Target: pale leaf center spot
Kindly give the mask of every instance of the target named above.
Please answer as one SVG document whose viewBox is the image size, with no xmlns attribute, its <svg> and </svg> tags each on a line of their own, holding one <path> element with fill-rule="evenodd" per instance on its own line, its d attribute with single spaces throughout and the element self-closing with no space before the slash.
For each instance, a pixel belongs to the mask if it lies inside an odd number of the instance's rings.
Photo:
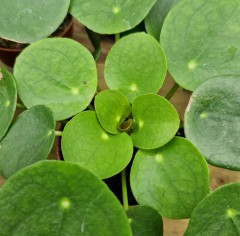
<svg viewBox="0 0 240 236">
<path fill-rule="evenodd" d="M 112 12 L 115 14 L 118 14 L 121 10 L 122 9 L 118 6 L 116 6 L 112 8 Z"/>
<path fill-rule="evenodd" d="M 77 88 L 72 88 L 71 92 L 74 96 L 75 95 L 79 94 L 79 89 Z"/>
<path fill-rule="evenodd" d="M 139 128 L 142 128 L 144 124 L 144 121 L 140 120 L 139 121 Z"/>
<path fill-rule="evenodd" d="M 6 100 L 5 107 L 9 107 L 11 103 L 10 103 L 9 99 L 7 102 Z"/>
<path fill-rule="evenodd" d="M 108 140 L 109 138 L 108 134 L 104 133 L 102 133 L 101 138 L 104 140 Z"/>
<path fill-rule="evenodd" d="M 132 92 L 136 92 L 138 89 L 136 84 L 132 84 L 130 85 L 130 89 Z"/>
<path fill-rule="evenodd" d="M 155 158 L 156 162 L 161 163 L 164 161 L 164 157 L 160 154 L 158 154 L 160 153 L 156 154 Z"/>
<path fill-rule="evenodd" d="M 230 208 L 226 210 L 226 214 L 228 218 L 234 218 L 236 215 L 236 210 L 231 208 Z"/>
<path fill-rule="evenodd" d="M 1 71 L 0 73 L 0 80 L 4 79 L 3 78 L 3 75 Z"/>
<path fill-rule="evenodd" d="M 191 60 L 190 62 L 189 60 L 188 67 L 190 70 L 194 70 L 197 66 L 197 62 L 195 60 Z"/>
<path fill-rule="evenodd" d="M 60 202 L 60 205 L 62 209 L 68 209 L 71 205 L 71 201 L 67 198 L 62 198 Z"/>
<path fill-rule="evenodd" d="M 122 117 L 118 116 L 116 118 L 116 122 L 119 122 L 121 118 Z"/>
<path fill-rule="evenodd" d="M 207 118 L 208 116 L 209 115 L 205 112 L 204 112 L 200 114 L 200 118 L 203 119 Z"/>
</svg>

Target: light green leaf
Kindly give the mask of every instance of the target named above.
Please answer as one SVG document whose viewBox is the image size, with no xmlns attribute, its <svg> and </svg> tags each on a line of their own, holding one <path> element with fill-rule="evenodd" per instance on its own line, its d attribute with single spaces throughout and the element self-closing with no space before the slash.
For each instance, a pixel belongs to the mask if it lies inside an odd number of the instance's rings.
<svg viewBox="0 0 240 236">
<path fill-rule="evenodd" d="M 133 206 L 135 207 L 130 207 L 126 212 L 129 219 L 129 222 L 131 226 L 132 230 L 133 236 L 162 236 L 163 234 L 163 224 L 162 219 L 158 212 L 154 209 L 148 206 Z"/>
<path fill-rule="evenodd" d="M 163 217 L 177 219 L 188 218 L 197 205 L 208 193 L 209 180 L 207 163 L 204 158 L 200 153 L 190 142 L 183 138 L 175 137 L 169 143 L 162 147 L 154 150 L 139 150 L 134 159 L 130 175 L 131 188 L 135 197 L 139 204 L 150 206 L 157 210 Z"/>
<path fill-rule="evenodd" d="M 22 170 L 10 178 L 0 190 L 0 236 L 7 236 L 11 235 L 24 236 L 36 235 L 47 236 L 54 236 L 58 235 L 65 236 L 78 236 L 82 235 L 91 236 L 131 236 L 131 230 L 122 207 L 117 199 L 102 181 L 85 169 L 76 164 L 57 161 L 41 161 Z"/>
<path fill-rule="evenodd" d="M 131 139 L 126 133 L 122 133 L 117 135 L 112 135 L 107 133 L 100 125 L 97 119 L 95 112 L 91 111 L 87 111 L 81 113 L 73 118 L 65 127 L 63 131 L 62 140 L 62 149 L 64 160 L 70 162 L 75 162 L 83 166 L 102 178 L 107 178 L 112 176 L 118 173 L 125 168 L 130 161 L 132 156 L 133 148 Z"/>
<path fill-rule="evenodd" d="M 130 105 L 126 96 L 119 92 L 111 90 L 107 90 L 100 92 L 95 98 L 95 108 L 96 112 L 99 122 L 104 129 L 108 132 L 112 134 L 116 134 L 120 133 L 120 128 L 121 125 L 130 114 L 131 113 L 131 109 Z"/>
<path fill-rule="evenodd" d="M 5 137 L 1 140 L 0 145 L 0 174 L 5 178 L 9 178 L 13 174 L 22 168 L 29 165 L 41 160 L 47 159 L 49 153 L 52 147 L 54 139 L 54 134 L 55 122 L 52 113 L 50 109 L 42 105 L 38 105 L 22 113 L 11 127 Z"/>
<path fill-rule="evenodd" d="M 52 1 L 44 0 L 35 1 L 29 0 L 0 0 L 0 37 L 23 43 L 31 43 L 40 39 L 45 38 L 53 33 L 59 26 L 63 21 L 68 12 L 68 9 L 70 4 L 70 0 L 50 0 Z"/>
<path fill-rule="evenodd" d="M 192 96 L 185 114 L 185 121 L 184 125 L 186 137 L 201 151 L 210 164 L 221 167 L 234 170 L 240 170 L 240 161 L 239 157 L 240 151 L 240 109 L 239 111 L 240 103 L 240 97 L 239 93 L 240 87 L 240 76 L 225 76 L 212 79 L 199 86 L 194 92 Z"/>
<path fill-rule="evenodd" d="M 133 145 L 139 148 L 144 149 L 152 149 L 157 148 L 164 145 L 172 139 L 175 135 L 179 127 L 180 120 L 179 119 L 178 114 L 174 107 L 167 100 L 162 97 L 158 95 L 152 94 L 146 94 L 138 97 L 133 101 L 132 108 L 132 112 L 134 120 L 133 131 L 131 135 Z"/>
<path fill-rule="evenodd" d="M 15 82 L 13 77 L 6 69 L 2 68 L 0 68 L 0 140 L 1 140 L 7 131 L 8 128 L 11 123 L 16 108 L 17 92 Z"/>
<path fill-rule="evenodd" d="M 95 32 L 102 34 L 114 34 L 129 30 L 133 28 L 143 20 L 150 10 L 156 1 L 157 0 L 144 0 L 146 1 L 138 0 L 117 0 L 119 1 L 111 0 L 104 0 L 100 1 L 92 0 L 84 1 L 86 0 L 72 0 L 70 7 L 70 13 L 80 22 Z"/>
<path fill-rule="evenodd" d="M 239 0 L 214 0 L 210 1 L 200 0 L 196 1 L 188 0 L 182 0 L 169 13 L 164 23 L 161 34 L 161 42 L 167 57 L 169 71 L 178 84 L 188 90 L 195 90 L 200 84 L 213 77 L 221 75 L 236 74 L 240 74 L 240 65 L 239 61 L 240 55 L 240 4 Z"/>
<path fill-rule="evenodd" d="M 204 235 L 211 236 L 235 236 L 240 235 L 240 209 L 239 205 L 240 197 L 240 183 L 232 183 L 221 187 L 217 189 L 204 199 L 196 208 L 193 212 L 187 229 L 184 236 L 200 236 Z"/>
<path fill-rule="evenodd" d="M 157 0 L 157 1 L 147 16 L 144 21 L 146 29 L 149 34 L 153 36 L 158 40 L 159 40 L 160 36 L 160 34 L 165 18 L 172 7 L 173 7 L 180 1 L 178 0 Z"/>
<path fill-rule="evenodd" d="M 166 73 L 166 61 L 164 53 L 159 43 L 151 36 L 144 33 L 135 33 L 121 38 L 111 49 L 106 60 L 104 72 L 106 83 L 110 89 L 117 90 L 121 92 L 127 96 L 131 103 L 138 95 L 149 93 L 157 93 L 162 86 Z"/>
<path fill-rule="evenodd" d="M 95 62 L 91 54 L 87 49 L 77 42 L 73 40 L 65 38 L 51 38 L 47 39 L 44 39 L 33 44 L 26 48 L 19 56 L 16 61 L 14 68 L 14 77 L 15 75 L 19 96 L 28 109 L 29 108 L 35 105 L 42 104 L 48 106 L 53 112 L 56 120 L 60 120 L 68 118 L 84 110 L 90 103 L 95 93 L 97 85 L 97 75 Z"/>
</svg>

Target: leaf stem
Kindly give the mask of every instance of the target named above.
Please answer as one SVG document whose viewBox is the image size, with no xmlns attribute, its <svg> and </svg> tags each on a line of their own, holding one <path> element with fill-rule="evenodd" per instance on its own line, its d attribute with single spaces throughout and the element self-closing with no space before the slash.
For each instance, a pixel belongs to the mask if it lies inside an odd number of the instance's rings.
<svg viewBox="0 0 240 236">
<path fill-rule="evenodd" d="M 55 136 L 62 136 L 62 133 L 64 132 L 60 131 L 56 131 L 55 129 Z"/>
<path fill-rule="evenodd" d="M 89 110 L 95 111 L 95 109 L 93 105 L 89 104 L 88 107 Z"/>
<path fill-rule="evenodd" d="M 16 107 L 19 108 L 23 109 L 27 109 L 23 104 L 17 103 L 16 102 Z"/>
<path fill-rule="evenodd" d="M 170 100 L 180 86 L 176 83 L 174 85 L 165 97 L 167 100 Z"/>
<path fill-rule="evenodd" d="M 115 34 L 115 42 L 117 42 L 120 38 L 120 33 L 116 33 L 118 34 Z"/>
<path fill-rule="evenodd" d="M 127 186 L 126 173 L 126 169 L 124 169 L 121 173 L 122 190 L 122 192 L 123 206 L 124 210 L 127 210 L 128 208 L 128 197 Z"/>
</svg>

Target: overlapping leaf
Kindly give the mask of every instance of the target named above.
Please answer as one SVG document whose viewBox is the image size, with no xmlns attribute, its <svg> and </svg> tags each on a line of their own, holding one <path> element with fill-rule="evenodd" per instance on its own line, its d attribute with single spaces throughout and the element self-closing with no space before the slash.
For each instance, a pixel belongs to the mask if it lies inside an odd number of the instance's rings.
<svg viewBox="0 0 240 236">
<path fill-rule="evenodd" d="M 33 44 L 26 48 L 19 56 L 14 67 L 14 75 L 16 79 L 19 95 L 27 108 L 40 104 L 47 105 L 53 112 L 56 120 L 60 120 L 68 118 L 78 113 L 86 108 L 91 101 L 95 93 L 97 85 L 97 75 L 95 62 L 90 52 L 80 44 L 71 39 L 63 38 L 51 38 L 49 39 L 44 39 Z"/>
<path fill-rule="evenodd" d="M 0 0 L 0 6 L 1 4 L 0 13 L 0 37 L 23 43 L 31 43 L 40 39 L 45 38 L 53 33 L 57 29 L 64 19 L 67 14 L 70 3 L 70 0 L 50 0 L 52 1 L 44 0 L 35 1 L 29 0 Z"/>
<path fill-rule="evenodd" d="M 168 63 L 168 68 L 170 73 L 179 85 L 189 90 L 195 90 L 200 84 L 213 77 L 221 75 L 236 74 L 240 74 L 240 66 L 239 62 L 240 52 L 240 30 L 239 26 L 240 22 L 240 2 L 237 0 L 224 0 L 220 1 L 216 0 L 210 1 L 200 0 L 196 1 L 188 0 L 182 0 L 172 9 L 165 20 L 161 33 L 160 41 L 165 51 Z"/>
<path fill-rule="evenodd" d="M 144 33 L 135 33 L 121 38 L 111 49 L 107 57 L 104 70 L 105 79 L 108 86 L 111 89 L 119 91 L 126 95 L 131 103 L 138 95 L 149 93 L 157 93 L 162 85 L 165 78 L 167 68 L 166 67 L 166 61 L 164 53 L 159 43 L 151 36 Z"/>
<path fill-rule="evenodd" d="M 2 68 L 1 70 L 0 68 L 0 141 L 5 134 L 12 120 L 16 107 L 17 92 L 15 82 L 13 76 L 6 70 Z"/>
<path fill-rule="evenodd" d="M 157 210 L 163 217 L 177 219 L 186 218 L 190 217 L 191 213 L 200 201 L 207 195 L 209 182 L 208 178 L 208 170 L 206 162 L 204 158 L 194 146 L 186 139 L 174 137 L 169 143 L 162 147 L 154 150 L 139 150 L 136 155 L 132 166 L 130 178 L 131 188 L 136 199 L 140 205 L 147 205 L 152 207 Z"/>
<path fill-rule="evenodd" d="M 209 80 L 197 88 L 193 94 L 185 114 L 185 132 L 186 136 L 203 154 L 209 163 L 213 164 L 213 165 L 229 169 L 240 170 L 240 161 L 239 157 L 240 149 L 240 109 L 239 111 L 240 103 L 240 97 L 239 93 L 240 87 L 240 76 L 224 76 Z"/>
<path fill-rule="evenodd" d="M 62 137 L 62 148 L 63 156 L 65 161 L 75 162 L 89 169 L 97 175 L 103 178 L 107 178 L 116 174 L 125 168 L 130 161 L 132 156 L 133 148 L 131 138 L 125 133 L 121 133 L 116 135 L 112 135 L 106 132 L 100 125 L 97 119 L 95 112 L 91 111 L 83 112 L 76 116 L 65 126 Z"/>
<path fill-rule="evenodd" d="M 110 236 L 114 235 L 119 236 L 131 236 L 131 230 L 124 211 L 116 198 L 103 182 L 91 173 L 85 169 L 76 164 L 57 161 L 42 161 L 20 171 L 9 179 L 0 191 L 0 207 L 1 211 L 0 218 L 0 236 L 16 235 L 21 236 L 31 235 L 52 236 L 58 234 L 65 236 L 93 235 L 98 236 Z"/>
<path fill-rule="evenodd" d="M 19 170 L 24 167 L 32 164 L 41 160 L 47 159 L 49 153 L 52 147 L 55 135 L 54 134 L 55 122 L 52 113 L 50 109 L 42 105 L 38 105 L 22 113 L 11 127 L 5 136 L 0 143 L 0 174 L 5 178 L 9 178 L 13 174 Z"/>
</svg>

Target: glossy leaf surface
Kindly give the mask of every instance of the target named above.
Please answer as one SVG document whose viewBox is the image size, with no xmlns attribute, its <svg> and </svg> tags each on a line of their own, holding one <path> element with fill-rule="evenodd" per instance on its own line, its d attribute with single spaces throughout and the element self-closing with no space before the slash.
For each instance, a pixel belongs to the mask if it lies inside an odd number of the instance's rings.
<svg viewBox="0 0 240 236">
<path fill-rule="evenodd" d="M 16 108 L 17 92 L 15 82 L 13 77 L 6 69 L 0 68 L 0 140 L 1 140 L 7 131 L 8 128 L 11 123 Z"/>
<path fill-rule="evenodd" d="M 216 166 L 234 170 L 240 170 L 240 161 L 239 157 L 240 149 L 240 109 L 239 111 L 240 103 L 240 97 L 239 93 L 240 87 L 240 76 L 225 76 L 212 79 L 199 86 L 193 94 L 185 114 L 185 132 L 186 136 L 203 154 L 209 163 Z"/>
<path fill-rule="evenodd" d="M 128 209 L 126 213 L 127 213 L 132 230 L 133 236 L 162 236 L 163 234 L 163 224 L 162 219 L 158 212 L 154 209 L 148 206 L 133 206 Z"/>
<path fill-rule="evenodd" d="M 54 136 L 55 122 L 52 113 L 50 109 L 42 105 L 38 105 L 22 113 L 13 124 L 5 136 L 0 143 L 0 174 L 5 178 L 9 178 L 13 174 L 19 170 L 24 167 L 32 164 L 41 160 L 47 159 L 49 153 L 52 147 L 55 135 Z"/>
<path fill-rule="evenodd" d="M 23 43 L 31 43 L 40 39 L 45 38 L 52 34 L 59 26 L 63 21 L 67 14 L 70 3 L 70 0 L 50 0 L 52 1 L 44 0 L 35 1 L 29 0 L 0 0 L 0 37 Z"/>
<path fill-rule="evenodd" d="M 193 91 L 201 84 L 207 80 L 216 76 L 223 75 L 227 75 L 240 74 L 240 66 L 239 62 L 240 52 L 240 30 L 239 26 L 240 22 L 240 2 L 237 0 L 216 0 L 210 1 L 200 0 L 196 1 L 188 0 L 183 0 L 173 8 L 167 17 L 164 23 L 161 34 L 161 42 L 167 57 L 169 71 L 178 84 L 186 89 Z"/>
<path fill-rule="evenodd" d="M 207 164 L 204 158 L 194 146 L 188 141 L 186 139 L 175 137 L 169 143 L 162 147 L 154 150 L 139 150 L 136 155 L 133 163 L 130 176 L 131 188 L 136 199 L 140 205 L 147 205 L 152 207 L 160 213 L 162 217 L 177 219 L 189 218 L 192 212 L 199 202 L 207 195 L 208 191 L 209 181 Z"/>
<path fill-rule="evenodd" d="M 129 115 L 131 113 L 131 109 L 130 105 L 126 96 L 119 92 L 111 90 L 107 90 L 100 92 L 95 98 L 95 107 L 97 116 L 100 123 L 103 128 L 108 132 L 112 134 L 116 134 L 120 133 L 119 127 L 121 126 L 121 125 Z"/>
<path fill-rule="evenodd" d="M 96 90 L 97 84 L 97 75 L 95 62 L 90 52 L 83 46 L 79 43 L 73 40 L 65 38 L 51 38 L 39 41 L 26 48 L 19 56 L 14 67 L 14 75 L 16 79 L 19 96 L 28 109 L 29 108 L 35 105 L 42 104 L 48 106 L 53 112 L 56 120 L 60 120 L 68 118 L 78 113 L 83 110 L 88 106 L 92 99 Z"/>
<path fill-rule="evenodd" d="M 90 0 L 87 1 L 83 0 L 71 0 L 70 12 L 76 19 L 87 27 L 95 32 L 102 34 L 114 34 L 129 30 L 133 28 L 142 21 L 156 1 L 157 0 L 147 0 L 143 1 L 139 0 L 117 0 L 119 1 L 111 0 L 104 0 L 100 1 Z"/>
<path fill-rule="evenodd" d="M 94 235 L 99 236 L 110 236 L 114 235 L 119 236 L 131 236 L 131 230 L 126 215 L 117 199 L 102 181 L 85 169 L 76 164 L 57 161 L 43 161 L 22 170 L 10 178 L 0 190 L 0 207 L 1 211 L 0 220 L 0 232 L 1 236 L 7 236 L 11 235 L 24 236 L 30 235 L 53 236 L 57 235 L 68 236 L 78 236 L 83 235 L 90 236 Z"/>
<path fill-rule="evenodd" d="M 65 126 L 62 137 L 62 149 L 64 160 L 70 162 L 75 162 L 83 166 L 102 178 L 107 178 L 116 174 L 125 168 L 130 161 L 132 156 L 133 148 L 131 138 L 125 133 L 114 135 L 108 134 L 100 125 L 97 119 L 95 112 L 91 111 L 83 112 L 76 116 Z"/>
<path fill-rule="evenodd" d="M 167 100 L 162 97 L 158 95 L 152 94 L 148 94 L 140 96 L 133 101 L 132 108 L 132 112 L 134 121 L 133 130 L 131 136 L 134 146 L 143 149 L 152 149 L 157 148 L 164 145 L 172 139 L 175 135 L 179 127 L 179 119 L 178 114 L 174 107 Z"/>
<path fill-rule="evenodd" d="M 240 183 L 233 183 L 221 187 L 217 189 L 208 196 L 197 206 L 192 215 L 187 229 L 184 236 L 203 236 L 201 235 L 214 236 L 218 235 L 221 236 L 235 236 L 239 235 L 240 231 L 240 227 L 239 223 L 240 219 L 240 209 L 239 205 L 240 197 Z"/>
<path fill-rule="evenodd" d="M 151 36 L 144 33 L 135 33 L 121 38 L 111 49 L 107 57 L 104 70 L 105 79 L 107 84 L 110 89 L 117 90 L 121 92 L 127 96 L 130 102 L 139 95 L 149 93 L 157 93 L 162 86 L 166 73 L 166 61 L 164 53 L 159 43 Z"/>
</svg>

